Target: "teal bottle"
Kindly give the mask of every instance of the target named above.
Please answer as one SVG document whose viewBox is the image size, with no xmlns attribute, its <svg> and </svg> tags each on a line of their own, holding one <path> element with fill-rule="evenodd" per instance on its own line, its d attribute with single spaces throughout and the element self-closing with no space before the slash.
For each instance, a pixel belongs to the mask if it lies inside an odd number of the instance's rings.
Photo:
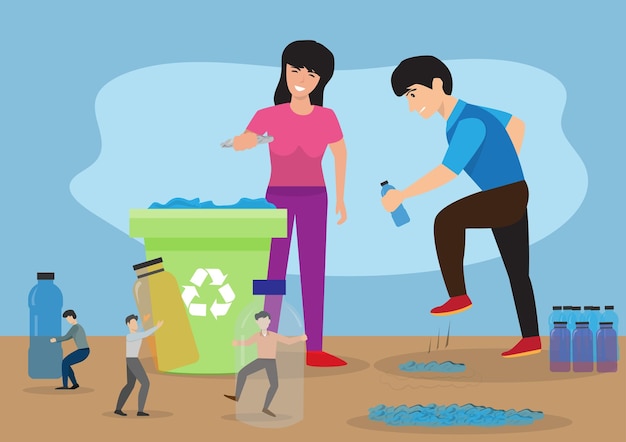
<svg viewBox="0 0 626 442">
<path fill-rule="evenodd" d="M 61 367 L 63 356 L 62 346 L 50 343 L 50 338 L 62 335 L 61 330 L 63 298 L 61 290 L 54 283 L 54 273 L 37 273 L 37 283 L 30 291 L 28 299 L 30 318 L 30 339 L 28 353 L 28 375 L 34 379 L 55 379 L 61 377 Z"/>
<path fill-rule="evenodd" d="M 580 306 L 572 306 L 571 309 L 568 319 L 568 328 L 572 334 L 572 335 L 576 328 L 576 322 L 581 322 L 582 310 Z"/>
<path fill-rule="evenodd" d="M 561 306 L 553 306 L 552 308 L 552 312 L 549 316 L 549 326 L 548 330 L 551 332 L 553 330 L 555 322 L 560 322 L 565 320 L 566 321 L 563 317 L 563 307 Z"/>
</svg>

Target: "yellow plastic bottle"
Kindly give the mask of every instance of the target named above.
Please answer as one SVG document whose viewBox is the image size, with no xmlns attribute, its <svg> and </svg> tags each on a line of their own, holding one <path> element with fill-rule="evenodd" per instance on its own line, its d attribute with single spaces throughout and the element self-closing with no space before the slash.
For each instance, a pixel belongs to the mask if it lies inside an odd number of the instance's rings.
<svg viewBox="0 0 626 442">
<path fill-rule="evenodd" d="M 135 297 L 139 311 L 143 319 L 145 315 L 149 315 L 144 323 L 144 330 L 150 327 L 155 323 L 163 319 L 164 322 L 158 333 L 154 333 L 155 365 L 159 371 L 165 372 L 196 362 L 199 356 L 194 337 L 189 322 L 186 310 L 176 278 L 170 273 L 165 270 L 162 258 L 157 258 L 134 266 L 138 276 L 138 280 L 135 285 Z"/>
</svg>

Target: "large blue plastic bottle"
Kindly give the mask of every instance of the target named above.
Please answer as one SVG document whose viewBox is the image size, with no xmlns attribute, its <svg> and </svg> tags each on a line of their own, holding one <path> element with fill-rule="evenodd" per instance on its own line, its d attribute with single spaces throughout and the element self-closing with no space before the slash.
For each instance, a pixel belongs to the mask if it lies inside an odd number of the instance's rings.
<svg viewBox="0 0 626 442">
<path fill-rule="evenodd" d="M 399 205 L 397 209 L 391 212 L 392 218 L 396 226 L 399 227 L 409 222 L 410 218 L 406 210 L 402 204 Z M 382 188 L 381 191 L 381 195 L 384 196 L 389 190 L 396 189 L 388 183 L 388 180 L 381 183 Z"/>
<path fill-rule="evenodd" d="M 30 313 L 30 344 L 28 352 L 28 375 L 34 379 L 55 379 L 61 377 L 61 367 L 63 356 L 63 350 L 61 345 L 50 343 L 50 338 L 61 336 L 63 297 L 61 291 L 54 283 L 54 273 L 37 273 L 38 283 L 30 290 L 28 301 Z"/>
<path fill-rule="evenodd" d="M 617 372 L 617 335 L 611 322 L 600 322 L 600 329 L 597 334 L 597 372 Z"/>
<path fill-rule="evenodd" d="M 553 372 L 569 372 L 571 365 L 571 339 L 569 330 L 566 321 L 556 321 L 550 334 L 550 370 Z"/>
<path fill-rule="evenodd" d="M 573 348 L 572 355 L 574 372 L 592 372 L 594 364 L 593 361 L 593 337 L 588 326 L 588 322 L 578 321 L 572 337 Z"/>
</svg>

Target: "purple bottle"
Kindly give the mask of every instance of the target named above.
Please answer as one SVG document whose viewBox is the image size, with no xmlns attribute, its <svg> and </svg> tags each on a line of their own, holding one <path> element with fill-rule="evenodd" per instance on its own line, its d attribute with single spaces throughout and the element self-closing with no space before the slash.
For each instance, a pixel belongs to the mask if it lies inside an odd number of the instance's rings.
<svg viewBox="0 0 626 442">
<path fill-rule="evenodd" d="M 593 358 L 593 337 L 589 327 L 589 323 L 585 321 L 576 322 L 576 328 L 572 336 L 573 348 L 572 357 L 573 355 L 573 372 L 592 372 L 594 367 Z"/>
<path fill-rule="evenodd" d="M 612 322 L 600 322 L 600 328 L 597 333 L 597 372 L 617 372 L 617 336 L 616 332 L 613 328 Z"/>
<path fill-rule="evenodd" d="M 571 339 L 569 330 L 567 327 L 567 321 L 557 321 L 553 323 L 553 328 L 550 334 L 550 371 L 555 372 L 569 372 L 571 365 L 570 348 L 571 350 Z"/>
</svg>

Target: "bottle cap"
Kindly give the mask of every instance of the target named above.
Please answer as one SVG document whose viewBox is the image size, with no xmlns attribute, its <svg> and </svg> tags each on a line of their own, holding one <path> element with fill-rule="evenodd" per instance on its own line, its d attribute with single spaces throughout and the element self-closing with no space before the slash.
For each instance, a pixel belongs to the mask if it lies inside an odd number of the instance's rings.
<svg viewBox="0 0 626 442">
<path fill-rule="evenodd" d="M 132 269 L 137 270 L 157 264 L 163 262 L 163 259 L 160 257 L 155 259 L 141 263 L 135 265 L 134 264 Z"/>
<path fill-rule="evenodd" d="M 382 182 L 379 184 L 382 186 L 384 186 L 388 184 L 388 181 L 386 180 Z"/>
<path fill-rule="evenodd" d="M 571 310 L 572 308 L 572 306 L 563 306 L 563 309 L 566 310 Z"/>
<path fill-rule="evenodd" d="M 604 307 L 606 311 L 607 310 L 614 310 L 614 306 L 610 305 L 612 306 L 606 306 Z"/>
<path fill-rule="evenodd" d="M 581 310 L 581 307 L 579 306 L 572 306 L 572 308 L 571 306 L 572 310 Z"/>
<path fill-rule="evenodd" d="M 54 280 L 55 278 L 55 274 L 52 272 L 38 272 L 37 275 L 37 280 Z"/>
<path fill-rule="evenodd" d="M 554 324 L 557 325 L 566 325 L 569 324 L 565 321 L 555 321 Z"/>
<path fill-rule="evenodd" d="M 577 322 L 574 324 L 579 325 L 587 325 L 590 323 L 587 321 L 580 321 L 582 322 Z"/>
<path fill-rule="evenodd" d="M 593 306 L 592 309 L 594 311 L 598 311 L 600 310 L 600 306 Z"/>
<path fill-rule="evenodd" d="M 598 324 L 603 325 L 613 325 L 613 322 L 601 322 Z"/>
<path fill-rule="evenodd" d="M 584 310 L 592 310 L 593 308 L 593 306 L 584 306 Z"/>
<path fill-rule="evenodd" d="M 552 309 L 555 310 L 562 310 L 562 306 L 553 306 Z"/>
</svg>

